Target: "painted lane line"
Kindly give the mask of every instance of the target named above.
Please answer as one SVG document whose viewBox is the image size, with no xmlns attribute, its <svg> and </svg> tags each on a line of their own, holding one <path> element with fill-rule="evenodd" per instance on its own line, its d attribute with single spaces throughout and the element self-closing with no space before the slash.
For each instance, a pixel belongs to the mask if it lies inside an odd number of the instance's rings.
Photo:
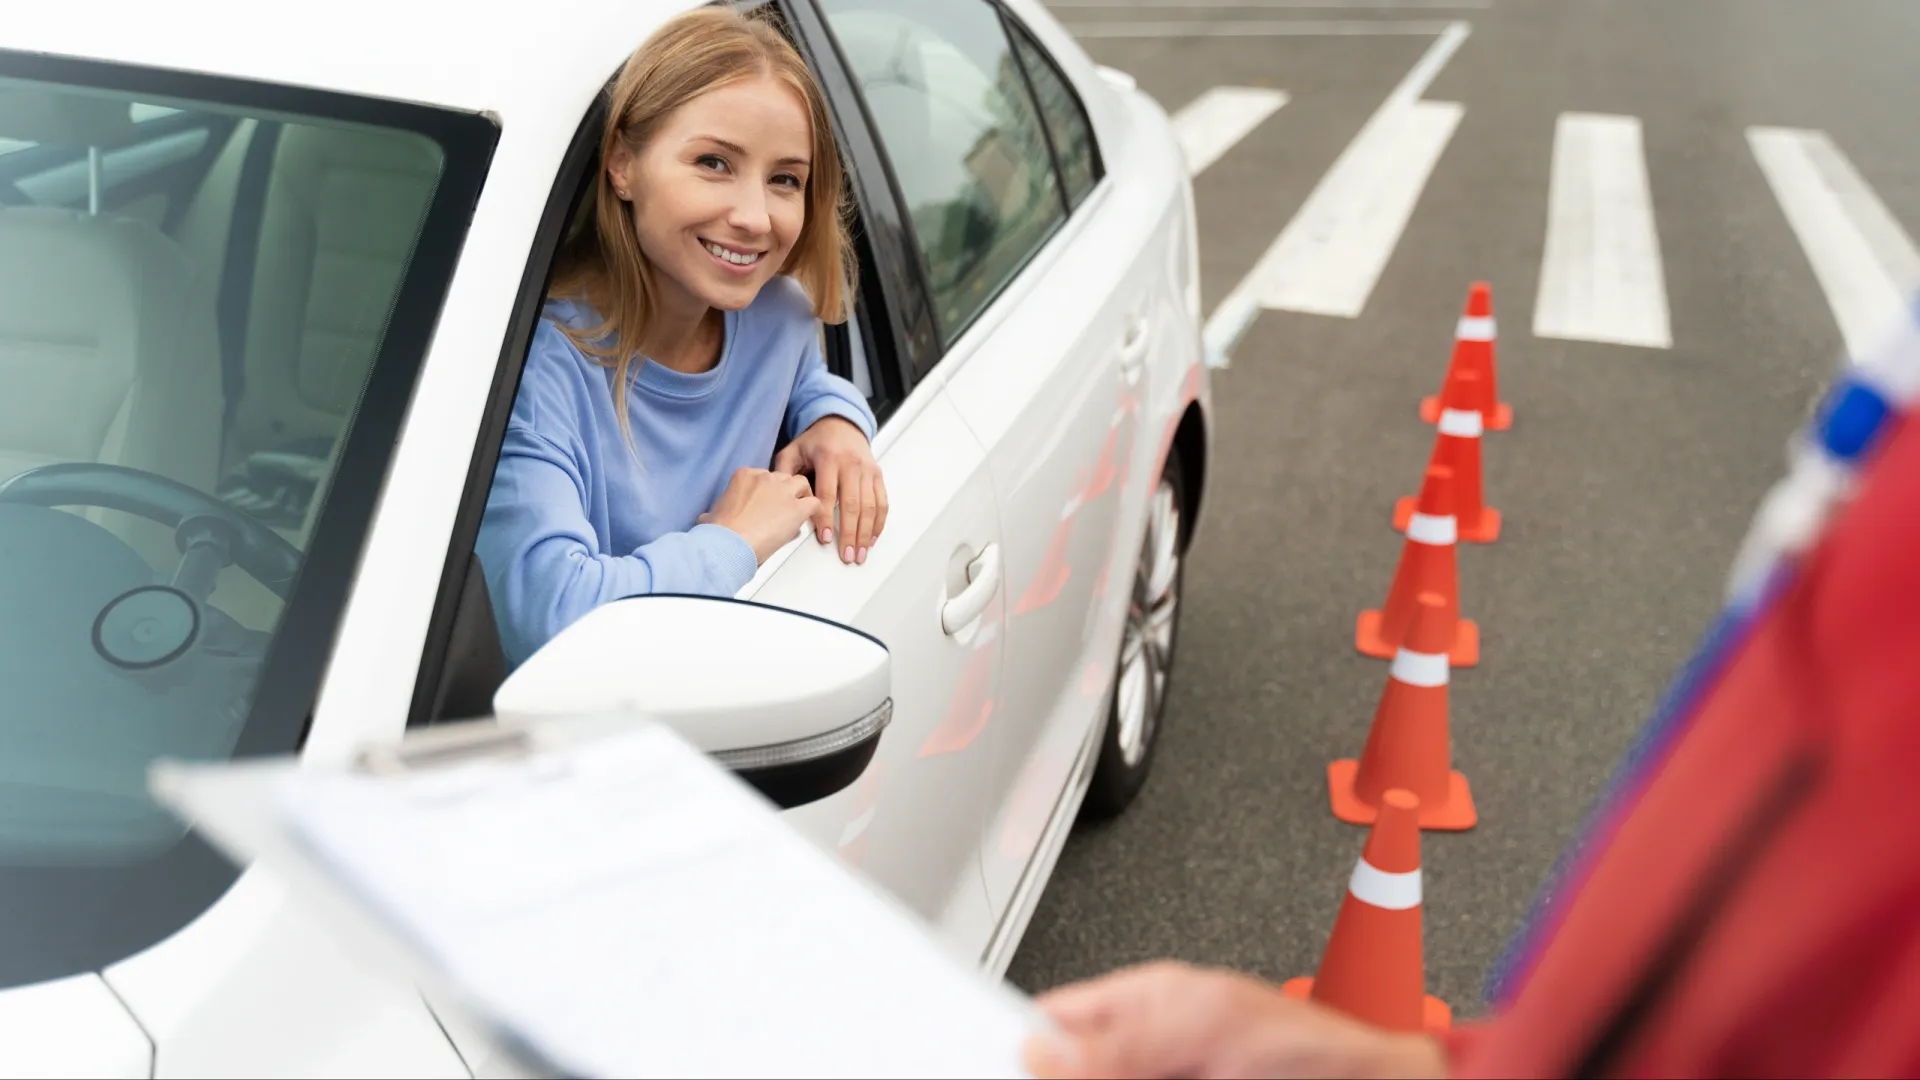
<svg viewBox="0 0 1920 1080">
<path fill-rule="evenodd" d="M 1045 0 L 1045 6 L 1052 9 L 1073 9 L 1126 10 L 1149 9 L 1196 11 L 1280 11 L 1297 9 L 1402 11 L 1409 10 L 1488 10 L 1494 6 L 1493 0 L 1226 0 L 1211 2 L 1182 4 L 1165 0 Z"/>
<path fill-rule="evenodd" d="M 1663 349 L 1672 346 L 1669 308 L 1644 152 L 1641 123 L 1638 117 L 1568 112 L 1558 117 L 1552 156 L 1548 222 L 1532 329 L 1536 337 L 1609 343 Z"/>
<path fill-rule="evenodd" d="M 1351 145 L 1282 234 L 1261 269 L 1256 300 L 1264 308 L 1352 318 L 1361 314 L 1382 271 L 1391 257 L 1431 174 L 1463 115 L 1463 106 L 1449 102 L 1417 102 L 1391 112 Z"/>
<path fill-rule="evenodd" d="M 1426 119 L 1404 124 L 1402 115 L 1413 109 L 1418 100 L 1471 32 L 1464 21 L 1448 23 L 1429 48 L 1388 95 L 1310 195 L 1305 205 L 1244 277 L 1217 306 L 1203 329 L 1204 354 L 1210 367 L 1229 367 L 1232 352 L 1263 304 L 1263 296 L 1288 270 L 1282 255 L 1306 241 L 1288 237 L 1309 226 L 1299 225 L 1317 203 L 1336 203 L 1350 195 L 1340 189 L 1342 171 L 1369 172 L 1377 170 L 1347 163 L 1352 159 L 1387 155 L 1400 158 L 1400 137 L 1406 133 L 1418 138 L 1424 123 L 1429 146 L 1434 140 L 1439 122 L 1447 123 L 1449 136 L 1459 117 L 1428 111 Z"/>
<path fill-rule="evenodd" d="M 1430 174 L 1464 114 L 1460 104 L 1418 100 L 1467 36 L 1467 25 L 1457 22 L 1438 38 L 1343 151 L 1254 269 L 1249 288 L 1258 307 L 1352 318 L 1360 315 L 1414 208 Z"/>
<path fill-rule="evenodd" d="M 1066 23 L 1064 28 L 1080 40 L 1099 39 L 1327 36 L 1431 36 L 1443 34 L 1454 24 L 1435 21 L 1341 20 L 1188 21 Z"/>
<path fill-rule="evenodd" d="M 1308 230 L 1331 227 L 1343 219 L 1359 232 L 1381 233 L 1395 209 L 1388 200 L 1377 204 L 1380 212 L 1370 212 L 1362 205 L 1360 219 L 1342 218 L 1343 210 L 1354 206 L 1355 193 L 1343 189 L 1349 175 L 1371 177 L 1389 189 L 1378 193 L 1386 200 L 1398 194 L 1409 213 L 1432 165 L 1429 161 L 1409 199 L 1404 179 L 1380 175 L 1390 162 L 1419 158 L 1423 145 L 1435 160 L 1460 118 L 1460 105 L 1419 100 L 1470 33 L 1468 24 L 1458 21 L 1447 24 L 1430 47 L 1394 88 L 1324 176 L 1294 218 L 1233 290 L 1220 302 L 1202 330 L 1205 355 L 1210 366 L 1222 369 L 1230 364 L 1231 353 L 1269 294 L 1281 290 L 1300 270 L 1290 262 L 1294 252 L 1309 247 L 1327 250 Z M 1350 275 L 1341 286 L 1349 299 L 1358 288 L 1361 307 L 1390 249 L 1364 258 L 1344 257 Z M 1379 264 L 1366 276 L 1367 263 L 1376 259 Z M 1391 229 L 1396 244 L 1400 229 Z"/>
<path fill-rule="evenodd" d="M 1838 325 L 1849 356 L 1862 356 L 1902 318 L 1908 301 L 1920 284 L 1920 250 L 1844 154 L 1824 132 L 1755 126 L 1746 132 L 1750 147 L 1809 262 Z"/>
<path fill-rule="evenodd" d="M 1171 120 L 1186 158 L 1189 176 L 1197 176 L 1223 156 L 1288 101 L 1288 95 L 1280 91 L 1250 87 L 1218 86 L 1210 89 L 1181 109 Z"/>
</svg>

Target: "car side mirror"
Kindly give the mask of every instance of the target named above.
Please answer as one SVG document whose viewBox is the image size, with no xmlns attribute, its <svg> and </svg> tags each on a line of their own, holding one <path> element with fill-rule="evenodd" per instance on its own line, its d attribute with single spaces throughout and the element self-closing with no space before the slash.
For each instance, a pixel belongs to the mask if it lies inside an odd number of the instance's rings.
<svg viewBox="0 0 1920 1080">
<path fill-rule="evenodd" d="M 493 710 L 501 725 L 562 716 L 641 714 L 661 720 L 785 810 L 838 793 L 859 777 L 871 760 L 892 713 L 890 655 L 883 642 L 854 629 L 799 612 L 728 598 L 649 594 L 600 605 L 559 633 L 509 676 L 494 695 Z"/>
</svg>

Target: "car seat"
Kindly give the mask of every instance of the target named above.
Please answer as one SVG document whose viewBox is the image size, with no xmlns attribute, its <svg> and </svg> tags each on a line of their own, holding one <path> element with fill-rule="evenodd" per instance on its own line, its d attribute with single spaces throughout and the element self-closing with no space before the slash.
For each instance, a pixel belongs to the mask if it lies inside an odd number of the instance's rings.
<svg viewBox="0 0 1920 1080">
<path fill-rule="evenodd" d="M 53 206 L 7 206 L 0 211 L 0 344 L 0 479 L 55 462 L 99 462 L 136 467 L 211 493 L 217 478 L 222 401 L 215 316 L 196 280 L 201 273 L 176 244 L 145 222 Z M 49 91 L 0 88 L 0 137 L 81 148 L 110 148 L 133 132 L 128 102 Z M 163 527 L 97 509 L 88 515 L 113 529 L 158 567 L 170 567 L 178 557 Z"/>
</svg>

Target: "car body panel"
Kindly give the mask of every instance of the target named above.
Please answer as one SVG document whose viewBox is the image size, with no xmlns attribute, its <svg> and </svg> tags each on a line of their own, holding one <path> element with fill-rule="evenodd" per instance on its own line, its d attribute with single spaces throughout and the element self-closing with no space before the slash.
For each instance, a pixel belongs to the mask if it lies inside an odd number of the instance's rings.
<svg viewBox="0 0 1920 1080">
<path fill-rule="evenodd" d="M 975 844 L 988 810 L 994 746 L 988 735 L 1001 670 L 1004 635 L 1004 586 L 997 583 L 979 620 L 951 635 L 942 630 L 942 606 L 968 586 L 964 566 L 1000 541 L 999 510 L 982 451 L 939 386 L 906 417 L 895 416 L 892 439 L 879 452 L 892 497 L 887 527 L 863 566 L 846 566 L 835 552 L 808 538 L 751 597 L 758 602 L 803 610 L 864 631 L 887 643 L 895 667 L 893 718 L 866 773 L 842 794 L 786 813 L 789 820 L 822 846 L 875 879 L 935 927 L 961 955 L 977 958 L 991 930 Z"/>
<path fill-rule="evenodd" d="M 154 1041 L 154 1077 L 277 1075 L 321 1077 L 359 1075 L 456 1079 L 469 1073 L 414 987 L 343 951 L 339 943 L 277 878 L 249 871 L 196 922 L 145 951 L 106 969 L 104 978 Z"/>
<path fill-rule="evenodd" d="M 982 847 L 989 892 L 997 908 L 1009 906 L 1074 776 L 1089 729 L 1102 726 L 1139 544 L 1164 402 L 1157 389 L 1182 381 L 1185 339 L 1198 340 L 1198 329 L 1183 303 L 1171 303 L 1163 253 L 1180 220 L 1178 192 L 1186 179 L 1165 153 L 1165 115 L 1141 95 L 1130 95 L 1128 122 L 1110 125 L 1100 144 L 1109 175 L 1074 212 L 1059 235 L 1019 280 L 1020 295 L 976 351 L 959 353 L 948 380 L 957 405 L 992 454 L 1003 495 L 1012 591 L 1005 693 L 1009 712 L 1035 721 L 1003 748 L 996 778 L 999 810 Z"/>
<path fill-rule="evenodd" d="M 917 384 L 874 441 L 893 495 L 893 521 L 865 567 L 849 568 L 805 538 L 774 555 L 740 596 L 802 608 L 876 634 L 895 648 L 897 714 L 872 770 L 843 793 L 786 814 L 803 833 L 909 901 L 954 951 L 999 973 L 1011 958 L 1083 796 L 1104 717 L 1121 617 L 1118 584 L 1132 572 L 1148 489 L 1187 407 L 1211 407 L 1199 350 L 1191 198 L 1164 115 L 1147 98 L 1115 88 L 1034 0 L 1005 0 L 1080 91 L 1110 177 L 980 320 L 950 357 Z M 129 0 L 102 0 L 83 21 L 44 5 L 11 15 L 0 46 L 290 84 L 485 113 L 502 129 L 401 430 L 318 691 L 302 756 L 316 764 L 342 763 L 364 743 L 403 735 L 500 354 L 550 195 L 579 120 L 635 42 L 694 0 L 560 0 L 532 22 L 425 4 L 347 0 L 304 15 L 296 48 L 261 48 L 257 35 L 206 30 L 258 25 L 257 6 L 233 0 L 196 0 L 196 18 Z M 93 1075 L 519 1075 L 510 1056 L 452 1006 L 429 1008 L 416 990 L 336 951 L 278 884 L 251 870 L 185 929 L 104 971 L 0 992 L 0 1032 L 23 1016 L 72 1050 L 60 1060 Z M 964 583 L 964 559 L 991 542 L 1007 556 L 1000 596 L 970 633 L 943 634 L 938 604 Z M 1019 599 L 1035 583 L 1066 510 L 1072 569 L 1044 633 L 1017 630 Z M 1152 359 L 1136 384 L 1123 381 L 1114 354 L 1123 331 L 1115 312 L 1147 314 Z M 566 50 L 529 48 L 542 25 L 566 27 Z M 6 1068 L 37 1072 L 35 1051 L 8 1044 Z M 1079 309 L 1071 321 L 1021 306 L 1030 297 Z M 1023 364 L 1034 341 L 1054 341 L 1057 362 Z"/>
<path fill-rule="evenodd" d="M 94 1077 L 103 1080 L 125 1080 L 150 1076 L 154 1049 L 143 1029 L 97 973 L 84 973 L 53 981 L 0 991 L 0 1072 L 19 1077 Z"/>
<path fill-rule="evenodd" d="M 247 79 L 493 114 L 508 124 L 545 122 L 558 115 L 579 115 L 599 85 L 587 73 L 614 70 L 656 25 L 699 0 L 550 0 L 536 12 L 495 2 L 449 7 L 441 4 L 346 0 L 305 8 L 282 24 L 263 23 L 260 6 L 247 0 L 195 0 L 190 18 L 177 7 L 126 0 L 97 0 L 82 20 L 57 5 L 11 5 L 1 42 L 8 48 Z M 536 47 L 544 35 L 553 47 Z"/>
</svg>

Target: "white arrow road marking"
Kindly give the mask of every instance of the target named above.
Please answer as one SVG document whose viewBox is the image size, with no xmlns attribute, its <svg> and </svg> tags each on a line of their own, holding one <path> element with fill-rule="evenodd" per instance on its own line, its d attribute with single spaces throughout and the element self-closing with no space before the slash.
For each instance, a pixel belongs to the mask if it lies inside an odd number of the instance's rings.
<svg viewBox="0 0 1920 1080">
<path fill-rule="evenodd" d="M 1289 100 L 1285 92 L 1253 87 L 1218 86 L 1210 89 L 1178 112 L 1171 120 L 1186 158 L 1189 176 L 1197 176 L 1218 160 Z"/>
</svg>

